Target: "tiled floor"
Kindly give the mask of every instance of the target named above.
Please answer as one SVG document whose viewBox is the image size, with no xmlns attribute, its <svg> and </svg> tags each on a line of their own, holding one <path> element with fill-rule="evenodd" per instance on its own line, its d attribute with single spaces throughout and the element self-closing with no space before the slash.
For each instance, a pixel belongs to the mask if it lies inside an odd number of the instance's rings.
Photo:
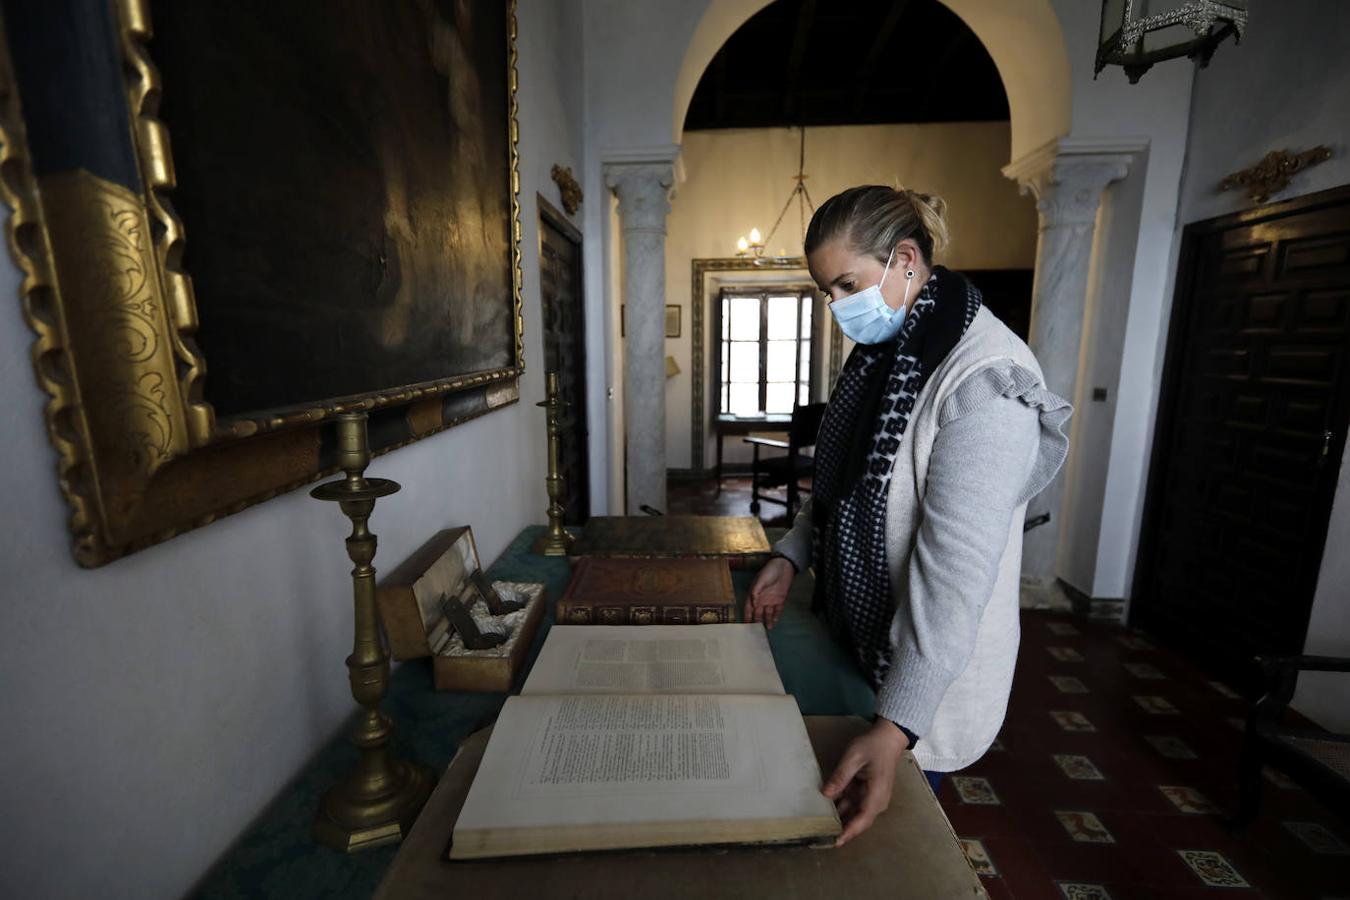
<svg viewBox="0 0 1350 900">
<path fill-rule="evenodd" d="M 1174 654 L 1129 630 L 1081 621 L 1064 614 L 1024 611 L 1022 645 L 1007 719 L 998 744 L 983 759 L 944 783 L 938 796 L 992 897 L 1132 900 L 1230 895 L 1275 898 L 1350 898 L 1350 827 L 1277 773 L 1269 773 L 1262 818 L 1242 835 L 1229 834 L 1223 820 L 1236 804 L 1236 770 L 1245 702 Z"/>
</svg>

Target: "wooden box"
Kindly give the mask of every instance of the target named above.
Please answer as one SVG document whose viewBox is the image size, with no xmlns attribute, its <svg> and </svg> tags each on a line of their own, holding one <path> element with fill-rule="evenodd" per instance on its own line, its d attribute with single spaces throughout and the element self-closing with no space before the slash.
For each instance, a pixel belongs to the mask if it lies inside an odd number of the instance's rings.
<svg viewBox="0 0 1350 900">
<path fill-rule="evenodd" d="M 440 607 L 441 595 L 456 596 L 481 565 L 470 527 L 442 530 L 382 580 L 377 590 L 377 605 L 393 657 L 398 660 L 432 656 L 436 690 L 509 692 L 542 620 L 545 604 L 543 584 L 495 581 L 494 585 L 506 600 L 523 599 L 527 604 L 521 609 L 498 618 L 510 633 L 505 643 L 485 650 L 467 650 L 458 634 L 454 633 Z M 479 615 L 487 615 L 486 608 L 473 610 Z"/>
</svg>

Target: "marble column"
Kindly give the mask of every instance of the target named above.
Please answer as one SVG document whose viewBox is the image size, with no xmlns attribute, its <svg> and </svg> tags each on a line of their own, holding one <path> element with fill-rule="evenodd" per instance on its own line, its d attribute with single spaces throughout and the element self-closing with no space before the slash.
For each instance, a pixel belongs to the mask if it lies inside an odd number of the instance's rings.
<svg viewBox="0 0 1350 900">
<path fill-rule="evenodd" d="M 1016 180 L 1024 193 L 1031 192 L 1037 200 L 1039 231 L 1033 291 L 1029 344 L 1044 371 L 1048 389 L 1073 402 L 1076 395 L 1090 269 L 1093 259 L 1096 216 L 1106 187 L 1127 175 L 1133 156 L 1127 152 L 1114 152 L 1096 143 L 1061 139 L 1004 168 L 1004 174 Z M 1062 469 L 1058 477 L 1028 505 L 1027 519 L 1049 512 L 1051 521 L 1026 533 L 1023 551 L 1023 575 L 1045 582 L 1054 579 L 1065 495 L 1065 473 Z"/>
<path fill-rule="evenodd" d="M 666 511 L 665 339 L 664 335 L 666 222 L 675 178 L 673 161 L 605 163 L 605 184 L 617 195 L 622 245 L 624 324 L 624 415 L 626 446 L 626 514 L 640 515 L 643 504 Z"/>
</svg>

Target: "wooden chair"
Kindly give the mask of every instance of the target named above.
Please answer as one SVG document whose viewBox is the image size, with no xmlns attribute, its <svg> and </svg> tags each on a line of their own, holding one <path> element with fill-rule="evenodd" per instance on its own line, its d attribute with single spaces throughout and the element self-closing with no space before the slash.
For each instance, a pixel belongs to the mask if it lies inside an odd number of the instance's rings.
<svg viewBox="0 0 1350 900">
<path fill-rule="evenodd" d="M 814 447 L 826 407 L 824 403 L 794 406 L 789 426 L 787 441 L 756 437 L 743 438 L 744 442 L 753 446 L 751 513 L 758 515 L 762 501 L 785 505 L 789 523 L 800 506 L 800 492 L 810 492 L 810 487 L 801 485 L 801 480 L 814 475 L 814 460 L 802 451 Z M 781 487 L 786 488 L 784 500 L 759 493 L 762 489 Z M 787 455 L 761 458 L 760 447 L 787 450 Z"/>
<path fill-rule="evenodd" d="M 1250 824 L 1258 816 L 1263 785 L 1262 768 L 1268 763 L 1298 782 L 1327 806 L 1343 815 L 1350 815 L 1350 735 L 1282 724 L 1283 713 L 1294 696 L 1299 671 L 1314 671 L 1350 673 L 1350 658 L 1318 656 L 1290 657 L 1258 658 L 1257 662 L 1265 671 L 1269 691 L 1254 705 L 1247 722 L 1240 764 L 1240 794 L 1239 809 L 1231 824 L 1237 829 Z"/>
</svg>

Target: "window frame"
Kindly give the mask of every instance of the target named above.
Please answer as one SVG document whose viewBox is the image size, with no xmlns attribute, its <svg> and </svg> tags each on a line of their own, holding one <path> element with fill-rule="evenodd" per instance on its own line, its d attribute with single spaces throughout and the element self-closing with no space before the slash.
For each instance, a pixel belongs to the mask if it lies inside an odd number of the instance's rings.
<svg viewBox="0 0 1350 900">
<path fill-rule="evenodd" d="M 791 413 L 767 413 L 768 321 L 768 302 L 770 297 L 793 296 L 797 298 L 794 398 L 794 409 L 801 404 L 801 384 L 806 382 L 807 404 L 815 398 L 819 350 L 817 336 L 820 310 L 818 310 L 819 292 L 814 286 L 794 285 L 730 285 L 719 289 L 714 304 L 712 331 L 714 346 L 712 365 L 716 403 L 714 417 L 735 415 L 724 410 L 723 400 L 727 387 L 722 362 L 724 346 L 732 342 L 723 337 L 723 309 L 728 299 L 751 298 L 759 300 L 759 341 L 758 405 L 765 418 Z M 802 377 L 801 342 L 804 336 L 809 342 L 806 378 Z M 802 309 L 804 303 L 810 308 L 809 333 L 803 334 Z M 738 417 L 742 420 L 754 420 L 753 417 Z"/>
</svg>

